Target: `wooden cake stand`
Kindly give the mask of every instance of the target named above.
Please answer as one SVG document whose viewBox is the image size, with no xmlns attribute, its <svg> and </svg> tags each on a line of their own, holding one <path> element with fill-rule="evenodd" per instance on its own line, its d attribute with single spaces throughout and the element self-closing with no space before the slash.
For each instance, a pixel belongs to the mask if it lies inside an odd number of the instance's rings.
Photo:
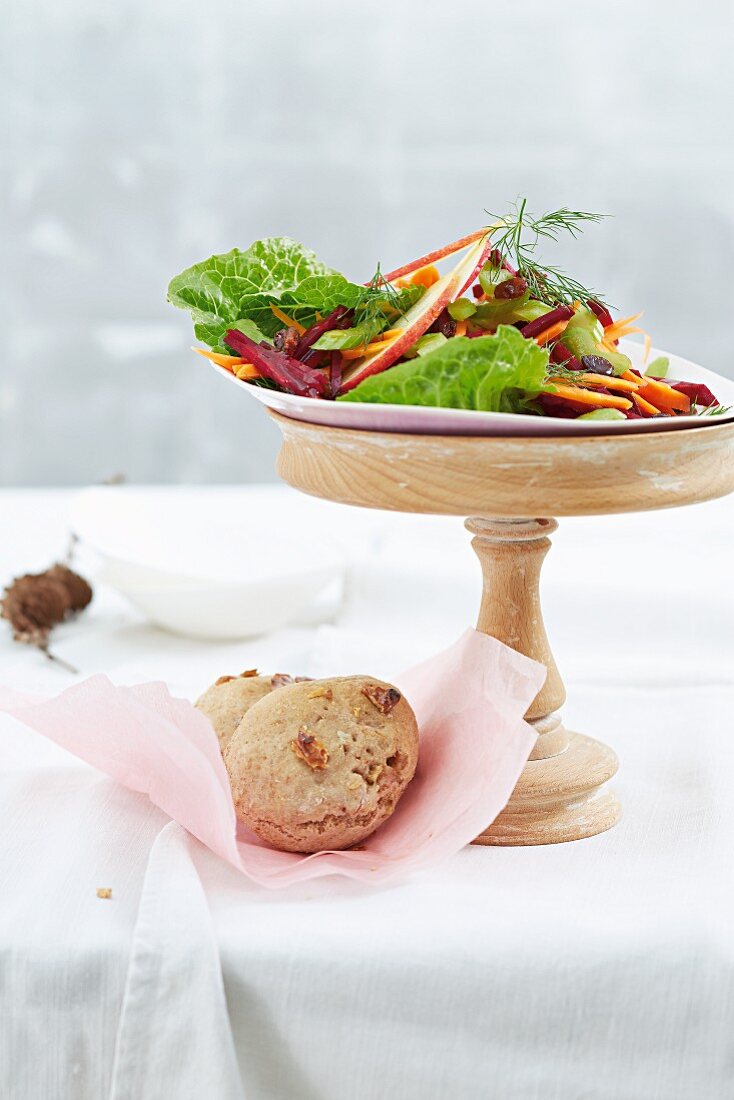
<svg viewBox="0 0 734 1100">
<path fill-rule="evenodd" d="M 537 743 L 504 812 L 476 839 L 476 844 L 519 845 L 562 842 L 590 836 L 612 827 L 620 817 L 620 803 L 606 785 L 619 766 L 611 748 L 583 734 L 566 731 L 558 711 L 567 696 L 546 635 L 539 599 L 539 573 L 557 523 L 551 516 L 593 515 L 664 508 L 716 498 L 734 490 L 734 422 L 657 433 L 582 437 L 472 437 L 401 435 L 311 425 L 271 413 L 284 437 L 277 470 L 285 481 L 306 493 L 347 504 L 405 512 L 470 516 L 466 523 L 483 571 L 483 595 L 476 627 L 547 666 L 548 678 L 526 715 L 538 732 Z"/>
</svg>

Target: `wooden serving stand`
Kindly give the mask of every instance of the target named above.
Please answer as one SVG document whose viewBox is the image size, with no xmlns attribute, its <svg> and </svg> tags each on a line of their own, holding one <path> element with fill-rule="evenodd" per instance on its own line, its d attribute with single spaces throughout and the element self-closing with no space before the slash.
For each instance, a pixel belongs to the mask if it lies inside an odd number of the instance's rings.
<svg viewBox="0 0 734 1100">
<path fill-rule="evenodd" d="M 326 427 L 301 422 L 271 413 L 284 436 L 277 469 L 284 481 L 309 494 L 352 505 L 405 512 L 470 516 L 466 523 L 483 571 L 483 595 L 476 627 L 547 666 L 548 678 L 526 715 L 538 732 L 538 741 L 505 809 L 475 841 L 480 844 L 513 845 L 552 843 L 588 837 L 612 827 L 620 817 L 620 802 L 606 785 L 619 766 L 611 748 L 583 734 L 566 731 L 558 711 L 567 696 L 545 632 L 539 597 L 539 573 L 557 523 L 553 516 L 593 515 L 664 508 L 716 498 L 734 490 L 734 422 L 655 433 L 582 437 L 474 437 L 402 435 Z"/>
</svg>

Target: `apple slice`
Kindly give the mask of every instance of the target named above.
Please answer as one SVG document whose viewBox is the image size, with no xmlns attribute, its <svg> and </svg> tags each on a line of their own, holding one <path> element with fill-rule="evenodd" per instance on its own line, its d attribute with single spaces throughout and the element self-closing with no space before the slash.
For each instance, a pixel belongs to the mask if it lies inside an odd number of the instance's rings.
<svg viewBox="0 0 734 1100">
<path fill-rule="evenodd" d="M 491 248 L 489 233 L 485 230 L 480 238 L 468 250 L 453 270 L 434 283 L 400 320 L 401 333 L 385 347 L 358 361 L 344 372 L 340 393 L 344 393 L 354 388 L 367 377 L 381 372 L 394 364 L 406 350 L 426 332 L 448 304 L 462 293 L 474 280 L 488 258 Z"/>
<path fill-rule="evenodd" d="M 401 277 L 412 273 L 420 268 L 456 254 L 486 235 L 490 230 L 483 228 L 424 256 L 408 263 L 397 269 L 385 275 L 385 281 L 392 282 Z"/>
</svg>

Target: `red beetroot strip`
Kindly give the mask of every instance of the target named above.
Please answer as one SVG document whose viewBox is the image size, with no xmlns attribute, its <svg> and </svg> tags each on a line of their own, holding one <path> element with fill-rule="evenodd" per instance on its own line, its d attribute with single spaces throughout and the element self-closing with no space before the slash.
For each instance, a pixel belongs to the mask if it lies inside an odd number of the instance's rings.
<svg viewBox="0 0 734 1100">
<path fill-rule="evenodd" d="M 560 341 L 554 344 L 550 352 L 550 359 L 551 361 L 564 366 L 569 370 L 583 370 L 583 366 L 576 357 L 572 355 L 568 348 Z"/>
<path fill-rule="evenodd" d="M 282 352 L 260 346 L 238 330 L 232 329 L 226 331 L 225 338 L 227 345 L 253 365 L 262 376 L 272 381 L 287 392 L 301 396 L 316 397 L 324 396 L 328 388 L 328 382 L 325 374 L 309 367 Z"/>
<path fill-rule="evenodd" d="M 613 323 L 613 319 L 608 309 L 599 302 L 595 300 L 589 300 L 585 303 L 589 308 L 601 322 L 603 327 L 607 327 Z"/>
<path fill-rule="evenodd" d="M 522 335 L 527 338 L 535 338 L 552 325 L 563 320 L 567 320 L 573 316 L 573 311 L 569 306 L 561 305 L 552 310 L 539 318 L 526 324 L 522 330 Z"/>
<path fill-rule="evenodd" d="M 697 404 L 706 407 L 711 407 L 719 404 L 718 400 L 709 387 L 702 383 L 688 382 L 673 382 L 669 383 L 674 389 L 686 395 L 690 399 L 692 404 Z"/>
<path fill-rule="evenodd" d="M 334 351 L 330 353 L 329 379 L 330 393 L 335 398 L 341 386 L 343 363 L 342 357 L 340 351 Z"/>
</svg>

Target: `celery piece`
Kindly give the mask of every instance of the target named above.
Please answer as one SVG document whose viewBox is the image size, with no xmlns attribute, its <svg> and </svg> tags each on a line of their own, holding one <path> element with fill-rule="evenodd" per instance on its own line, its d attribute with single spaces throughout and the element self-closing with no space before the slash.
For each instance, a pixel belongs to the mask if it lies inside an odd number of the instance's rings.
<svg viewBox="0 0 734 1100">
<path fill-rule="evenodd" d="M 668 357 L 660 356 L 653 360 L 647 367 L 645 371 L 645 375 L 656 379 L 663 379 L 667 376 L 670 364 Z"/>
<path fill-rule="evenodd" d="M 574 419 L 580 420 L 617 421 L 626 419 L 624 413 L 620 410 L 612 408 L 599 408 L 582 414 Z"/>
<path fill-rule="evenodd" d="M 449 304 L 447 308 L 450 316 L 457 321 L 462 321 L 467 319 L 475 313 L 477 307 L 475 302 L 468 298 L 462 297 Z"/>
</svg>

